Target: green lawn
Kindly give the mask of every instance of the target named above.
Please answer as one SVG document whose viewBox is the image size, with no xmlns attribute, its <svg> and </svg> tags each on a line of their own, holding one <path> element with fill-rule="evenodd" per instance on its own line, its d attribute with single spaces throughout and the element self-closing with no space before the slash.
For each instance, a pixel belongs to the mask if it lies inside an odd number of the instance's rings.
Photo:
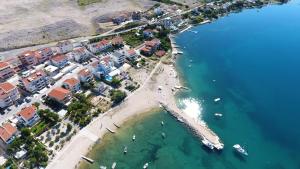
<svg viewBox="0 0 300 169">
<path fill-rule="evenodd" d="M 100 2 L 103 0 L 77 0 L 78 5 L 80 6 L 84 6 L 94 3 Z"/>
</svg>

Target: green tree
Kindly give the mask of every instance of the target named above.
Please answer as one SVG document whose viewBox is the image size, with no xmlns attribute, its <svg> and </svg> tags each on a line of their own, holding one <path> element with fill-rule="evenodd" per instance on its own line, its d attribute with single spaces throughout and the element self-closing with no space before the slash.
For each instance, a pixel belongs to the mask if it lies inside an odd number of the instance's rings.
<svg viewBox="0 0 300 169">
<path fill-rule="evenodd" d="M 124 92 L 120 90 L 112 90 L 110 94 L 111 96 L 111 100 L 112 100 L 114 104 L 118 104 L 124 100 L 126 98 L 127 94 Z"/>
</svg>

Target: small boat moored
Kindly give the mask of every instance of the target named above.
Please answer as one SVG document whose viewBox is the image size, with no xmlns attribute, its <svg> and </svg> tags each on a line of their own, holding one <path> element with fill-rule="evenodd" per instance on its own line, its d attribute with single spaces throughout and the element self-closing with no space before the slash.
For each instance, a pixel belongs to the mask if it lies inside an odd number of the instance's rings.
<svg viewBox="0 0 300 169">
<path fill-rule="evenodd" d="M 105 166 L 100 166 L 100 169 L 107 169 L 107 167 Z"/>
<path fill-rule="evenodd" d="M 149 165 L 148 163 L 145 163 L 143 167 L 143 169 L 147 169 Z"/>
<path fill-rule="evenodd" d="M 177 120 L 182 123 L 185 121 L 181 118 L 179 117 L 178 117 Z"/>
<path fill-rule="evenodd" d="M 137 136 L 133 135 L 132 140 L 133 141 L 135 141 L 136 137 Z"/>
<path fill-rule="evenodd" d="M 115 161 L 112 165 L 112 169 L 115 169 L 117 164 Z"/>
<path fill-rule="evenodd" d="M 125 155 L 127 152 L 127 148 L 128 150 L 127 146 L 125 146 L 123 152 Z"/>
<path fill-rule="evenodd" d="M 243 155 L 248 156 L 248 152 L 241 146 L 239 144 L 235 144 L 234 146 L 233 144 L 233 148 L 239 153 Z"/>
<path fill-rule="evenodd" d="M 224 115 L 220 113 L 215 113 L 214 116 L 218 117 L 222 117 Z"/>
<path fill-rule="evenodd" d="M 166 135 L 163 131 L 161 134 L 163 139 L 167 136 Z"/>
<path fill-rule="evenodd" d="M 164 121 L 161 121 L 161 125 L 164 126 Z"/>
<path fill-rule="evenodd" d="M 214 102 L 218 102 L 222 99 L 220 98 L 216 98 L 215 97 Z"/>
<path fill-rule="evenodd" d="M 207 139 L 203 139 L 202 141 L 203 145 L 205 145 L 207 147 L 212 150 L 214 149 L 214 145 L 209 141 Z"/>
</svg>

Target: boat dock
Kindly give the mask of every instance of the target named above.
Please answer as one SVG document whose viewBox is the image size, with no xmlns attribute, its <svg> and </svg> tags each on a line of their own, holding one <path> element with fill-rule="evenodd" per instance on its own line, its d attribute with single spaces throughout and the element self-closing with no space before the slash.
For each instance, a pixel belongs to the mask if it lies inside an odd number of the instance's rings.
<svg viewBox="0 0 300 169">
<path fill-rule="evenodd" d="M 161 107 L 162 107 L 173 116 L 178 119 L 182 119 L 180 120 L 191 129 L 195 134 L 201 138 L 201 140 L 207 140 L 211 145 L 218 150 L 222 150 L 224 148 L 224 144 L 223 144 L 218 136 L 206 125 L 184 114 L 180 109 L 175 106 L 169 106 L 163 103 L 160 103 Z"/>
<path fill-rule="evenodd" d="M 85 156 L 82 156 L 82 160 L 83 159 L 89 162 L 90 163 L 94 163 L 94 160 Z"/>
</svg>

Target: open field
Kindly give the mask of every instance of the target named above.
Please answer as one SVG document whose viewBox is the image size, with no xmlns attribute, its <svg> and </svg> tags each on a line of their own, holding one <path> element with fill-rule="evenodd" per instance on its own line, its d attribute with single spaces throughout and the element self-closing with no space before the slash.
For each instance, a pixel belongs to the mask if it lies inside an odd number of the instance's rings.
<svg viewBox="0 0 300 169">
<path fill-rule="evenodd" d="M 96 29 L 94 21 L 98 18 L 102 16 L 109 18 L 123 11 L 130 12 L 130 11 L 141 10 L 151 7 L 155 2 L 148 0 L 103 0 L 99 3 L 94 3 L 87 6 L 79 6 L 76 0 L 11 0 L 7 1 L 2 1 L 0 7 L 0 51 L 27 46 L 55 41 L 68 38 L 94 34 Z"/>
</svg>

